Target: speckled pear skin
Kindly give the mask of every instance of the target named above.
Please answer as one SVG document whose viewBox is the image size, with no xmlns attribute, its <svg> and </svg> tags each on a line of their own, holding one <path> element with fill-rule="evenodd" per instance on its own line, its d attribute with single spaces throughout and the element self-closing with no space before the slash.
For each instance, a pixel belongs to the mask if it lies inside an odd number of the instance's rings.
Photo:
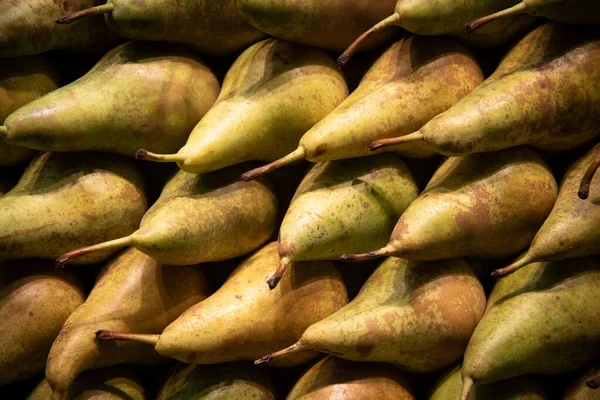
<svg viewBox="0 0 600 400">
<path fill-rule="evenodd" d="M 225 363 L 206 366 L 202 365 L 190 365 L 180 364 L 160 390 L 157 400 L 228 400 L 232 399 L 247 400 L 275 400 L 276 396 L 269 377 L 263 369 L 255 367 L 248 363 Z"/>
<path fill-rule="evenodd" d="M 267 39 L 252 46 L 239 56 L 227 73 L 218 99 L 213 107 L 193 130 L 186 145 L 177 153 L 185 157 L 185 161 L 177 163 L 180 168 L 191 173 L 204 173 L 249 160 L 273 161 L 294 150 L 301 136 L 343 101 L 348 96 L 348 90 L 343 76 L 330 56 L 322 50 L 274 39 Z"/>
<path fill-rule="evenodd" d="M 280 227 L 278 245 L 280 257 L 287 257 L 291 261 L 337 259 L 343 254 L 365 252 L 377 249 L 386 244 L 397 220 L 407 207 L 418 195 L 419 190 L 405 163 L 396 154 L 383 154 L 375 156 L 317 163 L 308 173 L 300 184 Z"/>
<path fill-rule="evenodd" d="M 291 344 L 298 340 L 307 327 L 331 314 L 347 304 L 347 292 L 340 275 L 333 263 L 328 261 L 308 262 L 291 266 L 277 287 L 271 291 L 265 282 L 277 268 L 279 261 L 276 242 L 272 242 L 245 259 L 231 275 L 221 288 L 204 301 L 190 308 L 164 330 L 155 347 L 160 354 L 191 364 L 211 364 L 242 360 L 254 360 L 268 353 Z"/>
<path fill-rule="evenodd" d="M 600 390 L 597 388 L 590 388 L 587 383 L 589 380 L 593 380 L 597 381 L 600 377 L 600 371 L 597 365 L 589 370 L 572 384 L 560 400 L 600 400 Z"/>
<path fill-rule="evenodd" d="M 580 258 L 550 263 L 533 263 L 498 281 L 489 296 L 487 310 L 474 332 L 465 353 L 462 370 L 463 382 L 468 378 L 480 385 L 530 373 L 557 374 L 568 372 L 584 366 L 600 356 L 600 268 L 600 261 L 592 258 Z"/>
<path fill-rule="evenodd" d="M 45 152 L 38 155 L 29 165 L 15 187 L 0 199 L 0 260 L 35 257 L 46 259 L 54 259 L 71 249 L 128 235 L 136 229 L 147 208 L 143 181 L 133 161 L 119 156 L 97 153 L 55 153 Z M 77 259 L 77 263 L 94 263 L 105 259 L 115 251 L 104 251 Z"/>
<path fill-rule="evenodd" d="M 54 21 L 62 16 L 86 8 L 102 4 L 105 0 L 71 0 L 65 1 L 43 0 L 35 1 L 3 1 L 0 5 L 0 57 L 18 57 L 43 53 L 53 50 L 67 50 L 79 53 L 94 53 L 101 54 L 117 44 L 121 39 L 109 29 L 102 16 L 97 16 L 68 25 L 58 25 Z"/>
<path fill-rule="evenodd" d="M 286 400 L 355 399 L 400 400 L 415 400 L 401 372 L 392 366 L 380 363 L 357 363 L 330 356 L 328 356 L 314 364 L 298 381 L 287 396 Z"/>
<path fill-rule="evenodd" d="M 117 47 L 109 52 L 85 75 L 76 81 L 22 107 L 6 118 L 5 125 L 8 129 L 3 138 L 10 143 L 47 151 L 101 151 L 134 157 L 136 150 L 142 147 L 155 152 L 174 152 L 184 145 L 191 131 L 213 104 L 219 94 L 219 84 L 215 76 L 204 62 L 190 50 L 180 45 L 132 41 Z"/>
<path fill-rule="evenodd" d="M 594 27 L 577 26 L 549 23 L 539 27 L 518 42 L 504 58 L 494 73 L 480 86 L 448 110 L 434 118 L 419 130 L 425 142 L 440 153 L 447 155 L 459 155 L 491 151 L 527 144 L 546 151 L 559 151 L 577 147 L 600 135 L 598 128 L 600 121 L 600 30 Z"/>
<path fill-rule="evenodd" d="M 484 291 L 472 270 L 464 260 L 458 259 L 430 262 L 417 262 L 391 257 L 386 259 L 366 282 L 355 299 L 334 314 L 310 326 L 299 341 L 301 347 L 335 355 L 348 360 L 382 362 L 394 364 L 404 370 L 421 373 L 430 372 L 447 366 L 460 358 L 474 329 L 484 312 L 486 300 Z"/>
<path fill-rule="evenodd" d="M 400 136 L 414 132 L 435 116 L 446 110 L 483 82 L 483 76 L 477 62 L 468 50 L 461 45 L 447 38 L 411 36 L 395 42 L 378 58 L 362 79 L 356 90 L 333 111 L 306 133 L 300 141 L 308 160 L 313 162 L 373 155 L 368 145 L 378 139 Z M 397 152 L 403 156 L 421 158 L 438 154 L 421 141 L 394 146 L 385 150 Z"/>
<path fill-rule="evenodd" d="M 130 342 L 104 342 L 96 340 L 94 333 L 100 329 L 111 329 L 130 332 L 154 333 L 163 329 L 188 308 L 205 299 L 211 293 L 202 271 L 196 267 L 178 267 L 163 265 L 133 248 L 129 248 L 121 253 L 104 268 L 86 302 L 69 317 L 52 346 L 46 367 L 46 377 L 55 394 L 54 400 L 61 399 L 73 381 L 82 371 L 124 363 L 143 364 L 154 364 L 167 361 L 153 350 L 151 346 Z"/>
<path fill-rule="evenodd" d="M 0 268 L 0 317 L 3 321 L 0 325 L 0 386 L 16 381 L 34 378 L 43 372 L 49 350 L 64 323 L 72 312 L 84 302 L 86 296 L 80 283 L 72 274 L 55 269 L 51 262 L 36 260 L 5 261 Z"/>
</svg>

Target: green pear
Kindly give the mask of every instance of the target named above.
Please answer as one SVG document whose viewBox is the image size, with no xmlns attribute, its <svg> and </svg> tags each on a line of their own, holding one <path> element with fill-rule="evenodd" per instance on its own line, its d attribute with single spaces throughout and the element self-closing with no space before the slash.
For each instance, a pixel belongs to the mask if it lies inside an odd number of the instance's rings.
<svg viewBox="0 0 600 400">
<path fill-rule="evenodd" d="M 12 382 L 36 377 L 43 371 L 50 348 L 64 323 L 74 310 L 84 302 L 85 296 L 81 285 L 72 274 L 54 269 L 50 262 L 34 260 L 7 261 L 0 266 L 0 340 L 0 386 Z"/>
<path fill-rule="evenodd" d="M 287 348 L 266 356 L 256 362 L 266 362 L 307 349 L 328 353 L 351 361 L 367 361 L 391 363 L 407 371 L 422 373 L 434 371 L 457 361 L 462 355 L 472 333 L 484 312 L 486 300 L 484 290 L 466 261 L 457 259 L 428 262 L 417 262 L 390 257 L 384 261 L 366 282 L 357 296 L 345 307 L 310 326 L 296 343 Z"/>
<path fill-rule="evenodd" d="M 277 200 L 270 186 L 260 181 L 244 182 L 236 179 L 248 164 L 244 164 L 211 173 L 197 175 L 179 171 L 168 181 L 159 198 L 143 217 L 138 229 L 129 235 L 109 241 L 73 250 L 57 259 L 57 264 L 63 265 L 86 255 L 106 250 L 132 246 L 162 263 L 176 265 L 189 265 L 213 261 L 220 261 L 244 255 L 256 249 L 269 239 L 276 228 Z"/>
<path fill-rule="evenodd" d="M 332 399 L 341 400 L 364 399 L 391 400 L 411 400 L 415 399 L 400 371 L 391 366 L 379 363 L 355 363 L 331 356 L 328 356 L 319 361 L 308 370 L 298 381 L 287 396 L 285 400 L 309 400 Z"/>
<path fill-rule="evenodd" d="M 17 185 L 0 199 L 0 260 L 34 257 L 48 259 L 54 259 L 74 247 L 80 247 L 130 234 L 136 229 L 147 207 L 142 179 L 133 162 L 118 156 L 98 153 L 54 153 L 46 152 L 39 155 L 29 164 Z M 92 263 L 106 259 L 113 251 L 103 251 L 77 261 L 81 263 Z"/>
<path fill-rule="evenodd" d="M 244 363 L 226 363 L 207 366 L 203 365 L 190 365 L 180 364 L 160 390 L 156 400 L 275 400 L 276 396 L 268 375 L 260 369 Z"/>
<path fill-rule="evenodd" d="M 276 290 L 270 290 L 264 282 L 279 264 L 279 259 L 276 242 L 272 242 L 245 259 L 230 276 L 223 286 L 207 299 L 188 309 L 159 335 L 131 334 L 106 330 L 103 324 L 98 324 L 98 338 L 102 340 L 136 341 L 152 344 L 158 353 L 191 364 L 214 364 L 233 361 L 250 360 L 295 342 L 308 326 L 332 314 L 347 303 L 347 293 L 339 273 L 331 261 L 325 261 L 297 264 L 281 281 Z M 305 361 L 317 355 L 313 352 L 304 352 L 293 364 Z"/>
<path fill-rule="evenodd" d="M 268 282 L 271 288 L 276 286 L 289 262 L 317 260 L 336 260 L 343 254 L 353 252 L 364 252 L 380 248 L 386 244 L 400 215 L 418 195 L 418 189 L 409 170 L 399 156 L 392 154 L 382 154 L 376 156 L 318 163 L 311 169 L 300 184 L 280 227 L 278 242 L 278 249 L 281 260 L 280 267 Z"/>
<path fill-rule="evenodd" d="M 129 248 L 107 264 L 101 273 L 87 300 L 68 319 L 52 345 L 46 367 L 46 378 L 53 390 L 55 400 L 63 399 L 71 384 L 82 371 L 124 363 L 145 364 L 155 364 L 165 360 L 150 347 L 134 343 L 109 343 L 96 341 L 94 333 L 101 327 L 127 332 L 135 331 L 148 333 L 162 330 L 188 308 L 205 299 L 210 293 L 202 271 L 196 267 L 179 267 L 163 265 L 133 248 Z"/>
<path fill-rule="evenodd" d="M 166 0 L 108 0 L 105 4 L 97 5 L 65 16 L 55 21 L 60 24 L 70 24 L 80 19 L 104 14 L 109 27 L 118 34 L 131 39 L 178 43 L 185 44 L 205 55 L 216 57 L 227 57 L 234 56 L 266 35 L 248 24 L 238 13 L 233 0 L 210 1 L 206 0 L 190 0 L 178 1 L 176 5 Z"/>
<path fill-rule="evenodd" d="M 33 1 L 1 1 L 0 6 L 0 57 L 18 57 L 37 54 L 59 49 L 82 53 L 102 53 L 119 43 L 119 37 L 109 29 L 102 17 L 97 17 L 68 26 L 57 25 L 54 20 L 64 15 L 99 4 L 103 0 L 72 0 L 66 1 L 44 0 L 37 0 Z"/>
<path fill-rule="evenodd" d="M 467 49 L 449 39 L 412 36 L 395 42 L 380 56 L 366 73 L 355 91 L 334 110 L 303 135 L 293 157 L 287 156 L 268 165 L 244 174 L 243 178 L 252 178 L 298 159 L 304 158 L 312 162 L 327 161 L 372 155 L 367 146 L 377 139 L 393 137 L 414 132 L 435 116 L 446 110 L 478 86 L 483 80 L 483 75 L 476 61 Z M 422 158 L 438 154 L 422 142 L 414 142 L 392 149 L 404 156 Z"/>
<path fill-rule="evenodd" d="M 600 371 L 597 365 L 596 365 L 573 383 L 561 399 L 564 400 L 600 400 Z"/>
<path fill-rule="evenodd" d="M 489 296 L 486 312 L 472 335 L 465 353 L 462 371 L 463 388 L 461 400 L 467 400 L 473 384 L 485 384 L 531 373 L 546 374 L 559 374 L 575 370 L 586 365 L 600 356 L 600 267 L 600 262 L 592 258 L 581 258 L 551 263 L 533 263 L 498 281 Z"/>
<path fill-rule="evenodd" d="M 181 169 L 196 174 L 214 171 L 232 165 L 251 160 L 273 161 L 289 153 L 296 147 L 301 136 L 347 97 L 348 91 L 344 78 L 329 55 L 322 50 L 274 39 L 268 39 L 255 44 L 242 53 L 227 72 L 217 101 L 193 130 L 186 144 L 175 154 L 155 154 L 142 149 L 136 153 L 136 158 L 162 162 L 177 162 Z"/>
<path fill-rule="evenodd" d="M 526 147 L 517 147 L 496 152 L 447 158 L 434 174 L 426 188 L 401 216 L 394 229 L 389 243 L 381 249 L 367 253 L 341 255 L 345 260 L 360 260 L 392 255 L 413 260 L 432 260 L 468 256 L 489 259 L 513 256 L 528 246 L 550 212 L 557 198 L 557 184 L 549 168 L 536 152 Z"/>
<path fill-rule="evenodd" d="M 396 138 L 377 141 L 370 145 L 372 149 L 414 141 L 423 141 L 440 153 L 448 156 L 493 151 L 521 145 L 529 145 L 545 151 L 561 151 L 577 147 L 596 138 L 600 133 L 597 128 L 600 117 L 600 29 L 595 27 L 564 25 L 556 23 L 549 23 L 539 27 L 520 40 L 505 56 L 496 70 L 485 82 L 446 111 L 435 117 L 416 132 Z"/>
<path fill-rule="evenodd" d="M 0 131 L 0 136 L 10 143 L 46 151 L 101 151 L 126 155 L 133 157 L 138 148 L 143 147 L 160 152 L 176 151 L 185 143 L 190 132 L 216 100 L 219 90 L 219 84 L 215 76 L 203 62 L 189 50 L 180 45 L 132 41 L 117 47 L 108 53 L 85 75 L 76 81 L 20 108 L 7 117 Z"/>
</svg>

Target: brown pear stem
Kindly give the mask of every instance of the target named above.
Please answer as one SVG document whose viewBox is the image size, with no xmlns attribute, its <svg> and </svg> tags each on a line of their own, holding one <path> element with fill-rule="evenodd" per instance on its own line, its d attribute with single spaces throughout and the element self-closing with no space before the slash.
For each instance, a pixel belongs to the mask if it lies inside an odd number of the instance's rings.
<svg viewBox="0 0 600 400">
<path fill-rule="evenodd" d="M 133 246 L 133 235 L 128 236 L 101 243 L 94 245 L 73 250 L 65 254 L 59 258 L 55 262 L 55 266 L 59 268 L 63 267 L 74 259 L 75 259 L 94 252 L 103 250 L 112 249 L 129 246 Z"/>
<path fill-rule="evenodd" d="M 275 288 L 279 283 L 285 270 L 287 267 L 291 262 L 291 260 L 287 257 L 283 257 L 280 259 L 280 263 L 278 268 L 271 278 L 267 280 L 268 285 L 270 289 L 271 290 L 276 289 Z"/>
<path fill-rule="evenodd" d="M 497 12 L 481 18 L 474 20 L 466 24 L 463 28 L 464 33 L 468 34 L 489 23 L 502 18 L 526 12 L 527 4 L 523 1 L 511 7 Z"/>
<path fill-rule="evenodd" d="M 296 150 L 279 159 L 261 167 L 256 168 L 245 173 L 241 175 L 241 179 L 246 182 L 255 179 L 260 176 L 267 173 L 298 160 L 302 159 L 306 156 L 305 149 L 300 145 Z"/>
<path fill-rule="evenodd" d="M 589 191 L 592 180 L 596 172 L 600 166 L 600 153 L 592 163 L 589 167 L 581 181 L 578 193 L 579 198 L 583 200 L 587 199 L 589 196 Z"/>
<path fill-rule="evenodd" d="M 460 398 L 460 400 L 468 400 L 471 391 L 473 386 L 474 386 L 474 382 L 472 378 L 467 376 L 463 376 L 462 379 L 462 390 Z"/>
<path fill-rule="evenodd" d="M 158 154 L 150 152 L 144 149 L 138 149 L 135 154 L 135 158 L 138 160 L 142 160 L 158 162 L 172 162 L 181 163 L 185 161 L 185 156 L 179 153 L 173 154 Z"/>
<path fill-rule="evenodd" d="M 366 253 L 358 254 L 343 254 L 340 258 L 347 261 L 358 261 L 367 260 L 371 259 L 390 255 L 394 253 L 395 251 L 394 247 L 390 243 L 388 245 L 378 250 Z"/>
<path fill-rule="evenodd" d="M 106 4 L 97 6 L 78 11 L 74 13 L 64 16 L 54 21 L 59 24 L 69 24 L 79 19 L 92 16 L 109 13 L 114 9 L 114 3 L 108 3 Z"/>
<path fill-rule="evenodd" d="M 424 135 L 419 131 L 406 135 L 392 138 L 388 138 L 382 139 L 372 142 L 369 146 L 370 150 L 373 151 L 377 150 L 381 148 L 387 147 L 400 144 L 424 139 Z"/>
<path fill-rule="evenodd" d="M 0 125 L 0 137 L 6 138 L 8 134 L 8 128 L 6 126 L 2 125 L 1 127 Z"/>
<path fill-rule="evenodd" d="M 305 349 L 299 340 L 298 342 L 284 349 L 270 354 L 254 361 L 255 366 L 256 365 L 269 362 L 273 360 Z"/>
<path fill-rule="evenodd" d="M 399 13 L 395 13 L 381 21 L 375 25 L 365 32 L 360 36 L 341 54 L 337 60 L 337 65 L 340 69 L 344 67 L 352 56 L 355 53 L 362 43 L 365 40 L 372 34 L 385 28 L 391 26 L 400 26 L 401 17 Z"/>
<path fill-rule="evenodd" d="M 130 341 L 152 345 L 154 346 L 158 343 L 160 336 L 159 334 L 145 334 L 123 333 L 116 332 L 104 330 L 99 330 L 95 332 L 95 334 L 97 339 L 102 340 L 109 340 Z"/>
<path fill-rule="evenodd" d="M 494 270 L 490 275 L 494 278 L 500 278 L 508 275 L 533 262 L 537 260 L 529 253 L 526 253 L 526 254 L 508 266 L 498 269 Z"/>
</svg>

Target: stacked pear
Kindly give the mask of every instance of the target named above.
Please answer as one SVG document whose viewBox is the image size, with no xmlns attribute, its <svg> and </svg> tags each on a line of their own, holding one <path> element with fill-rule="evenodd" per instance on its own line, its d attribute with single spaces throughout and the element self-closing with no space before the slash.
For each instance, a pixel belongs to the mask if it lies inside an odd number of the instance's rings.
<svg viewBox="0 0 600 400">
<path fill-rule="evenodd" d="M 581 368 L 600 356 L 600 261 L 592 258 L 581 258 L 551 263 L 534 263 L 497 282 L 489 296 L 487 310 L 474 332 L 465 353 L 462 371 L 463 388 L 461 400 L 467 400 L 473 384 L 486 384 L 530 373 L 551 374 L 560 374 Z"/>
<path fill-rule="evenodd" d="M 348 91 L 344 78 L 329 55 L 322 50 L 274 39 L 268 39 L 255 44 L 242 53 L 227 72 L 217 102 L 193 130 L 186 144 L 175 154 L 155 154 L 142 149 L 135 154 L 138 158 L 161 162 L 177 162 L 180 168 L 191 173 L 205 173 L 250 160 L 274 161 L 295 149 L 301 136 L 347 97 Z"/>
<path fill-rule="evenodd" d="M 484 83 L 449 109 L 431 120 L 416 132 L 399 138 L 376 141 L 371 145 L 372 149 L 414 141 L 423 141 L 438 152 L 445 155 L 460 155 L 498 150 L 525 144 L 547 151 L 559 151 L 574 148 L 592 140 L 599 135 L 598 124 L 600 117 L 600 29 L 595 27 L 562 25 L 557 23 L 549 23 L 539 27 L 520 40 L 505 56 L 496 70 Z"/>
<path fill-rule="evenodd" d="M 379 363 L 355 363 L 331 356 L 329 356 L 319 361 L 308 370 L 298 381 L 287 396 L 285 400 L 352 399 L 406 400 L 415 400 L 401 372 L 391 366 Z"/>
<path fill-rule="evenodd" d="M 148 333 L 163 329 L 188 308 L 201 301 L 209 295 L 209 290 L 205 279 L 200 269 L 191 267 L 181 267 L 165 266 L 134 249 L 130 248 L 124 251 L 104 268 L 88 298 L 67 320 L 51 348 L 46 367 L 46 378 L 54 393 L 54 400 L 62 399 L 77 376 L 85 370 L 105 367 L 122 363 L 145 364 L 154 364 L 165 360 L 150 347 L 134 343 L 109 343 L 96 341 L 94 334 L 100 327 L 128 332 L 134 331 Z"/>
<path fill-rule="evenodd" d="M 133 161 L 118 156 L 98 153 L 54 153 L 46 152 L 38 155 L 28 166 L 16 186 L 0 199 L 0 260 L 34 257 L 48 259 L 55 259 L 74 247 L 80 247 L 128 235 L 136 229 L 147 207 L 143 182 Z M 91 263 L 105 259 L 114 251 L 103 251 L 77 261 L 81 263 Z"/>
<path fill-rule="evenodd" d="M 0 268 L 0 350 L 0 386 L 16 381 L 33 378 L 43 372 L 47 357 L 52 343 L 70 314 L 85 301 L 85 294 L 80 284 L 72 274 L 55 270 L 50 262 L 30 260 L 4 262 Z"/>
<path fill-rule="evenodd" d="M 176 151 L 185 143 L 190 132 L 213 104 L 219 94 L 219 84 L 213 73 L 194 53 L 182 46 L 148 42 L 134 42 L 123 44 L 110 51 L 85 75 L 76 81 L 22 107 L 7 117 L 0 131 L 0 136 L 10 143 L 47 151 L 101 151 L 121 154 L 133 157 L 138 148 L 143 147 L 160 152 Z"/>
<path fill-rule="evenodd" d="M 190 265 L 205 262 L 225 260 L 247 254 L 267 241 L 276 228 L 277 200 L 271 186 L 260 181 L 246 182 L 237 180 L 238 174 L 248 166 L 243 164 L 212 173 L 197 175 L 179 171 L 167 182 L 159 198 L 143 217 L 138 229 L 129 235 L 109 241 L 73 250 L 57 259 L 57 263 L 63 265 L 86 255 L 127 246 L 132 246 L 162 263 L 176 265 Z"/>
<path fill-rule="evenodd" d="M 347 293 L 339 273 L 332 262 L 324 261 L 299 264 L 285 275 L 276 289 L 271 291 L 264 282 L 277 267 L 279 260 L 276 242 L 272 242 L 256 252 L 241 263 L 219 290 L 205 300 L 190 308 L 164 330 L 161 335 L 130 334 L 105 330 L 104 324 L 98 324 L 98 338 L 103 340 L 136 341 L 152 344 L 158 353 L 191 364 L 213 364 L 234 361 L 251 360 L 297 341 L 308 326 L 330 315 L 347 304 Z M 315 356 L 311 351 L 283 360 L 284 365 L 295 365 Z"/>
<path fill-rule="evenodd" d="M 269 286 L 274 287 L 290 262 L 316 260 L 336 260 L 344 253 L 370 251 L 381 247 L 386 244 L 395 224 L 400 216 L 418 194 L 418 189 L 409 170 L 399 156 L 392 154 L 382 154 L 377 156 L 318 163 L 311 169 L 300 184 L 280 227 L 278 242 L 278 249 L 281 259 L 280 268 L 269 281 Z"/>
<path fill-rule="evenodd" d="M 491 153 L 447 158 L 436 171 L 425 189 L 401 216 L 394 229 L 389 243 L 382 248 L 368 253 L 342 255 L 343 259 L 357 260 L 392 255 L 413 260 L 432 260 L 468 256 L 483 258 L 501 258 L 515 255 L 529 244 L 553 207 L 557 194 L 557 184 L 550 170 L 537 153 L 525 146 Z"/>
<path fill-rule="evenodd" d="M 418 262 L 390 257 L 384 261 L 367 281 L 355 299 L 334 314 L 310 326 L 296 343 L 285 349 L 261 358 L 257 363 L 266 362 L 307 349 L 328 353 L 348 360 L 382 362 L 394 364 L 404 370 L 422 373 L 437 370 L 457 361 L 463 354 L 472 333 L 484 312 L 486 300 L 484 291 L 473 271 L 463 259 L 457 259 L 429 262 Z"/>
<path fill-rule="evenodd" d="M 600 386 L 600 371 L 597 366 L 595 366 L 574 382 L 561 399 L 564 400 L 596 400 L 600 399 L 600 390 L 598 389 Z"/>
<path fill-rule="evenodd" d="M 312 162 L 337 160 L 371 155 L 368 145 L 375 140 L 408 134 L 424 125 L 432 118 L 446 110 L 478 86 L 483 80 L 483 75 L 476 61 L 467 49 L 450 39 L 412 36 L 395 42 L 380 56 L 366 73 L 355 91 L 334 110 L 303 135 L 297 149 L 289 155 L 268 165 L 244 174 L 243 179 L 250 179 L 298 159 L 305 158 Z M 438 154 L 422 142 L 413 142 L 390 149 L 404 156 L 422 158 Z"/>
</svg>

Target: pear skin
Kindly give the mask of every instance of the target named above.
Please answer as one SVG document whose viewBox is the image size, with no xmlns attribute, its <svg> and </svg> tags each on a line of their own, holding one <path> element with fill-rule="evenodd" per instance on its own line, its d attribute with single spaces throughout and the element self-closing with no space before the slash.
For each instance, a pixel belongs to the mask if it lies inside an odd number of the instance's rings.
<svg viewBox="0 0 600 400">
<path fill-rule="evenodd" d="M 46 377 L 54 392 L 54 400 L 62 399 L 76 377 L 85 370 L 105 367 L 122 363 L 145 364 L 154 364 L 166 361 L 152 347 L 130 342 L 103 342 L 96 340 L 94 333 L 102 327 L 126 332 L 134 331 L 148 333 L 162 330 L 188 308 L 206 298 L 210 292 L 202 271 L 196 267 L 176 267 L 163 265 L 133 248 L 128 248 L 105 266 L 88 298 L 68 319 L 52 345 L 46 367 Z"/>
<path fill-rule="evenodd" d="M 43 372 L 50 348 L 64 323 L 72 312 L 84 302 L 86 296 L 80 283 L 72 274 L 56 270 L 51 262 L 36 260 L 5 261 L 0 268 L 0 347 L 0 386 L 16 381 L 34 378 Z"/>
<path fill-rule="evenodd" d="M 9 143 L 45 151 L 100 151 L 125 155 L 133 157 L 137 149 L 143 147 L 156 152 L 175 152 L 186 142 L 191 131 L 213 104 L 219 94 L 219 84 L 215 76 L 202 60 L 184 46 L 169 44 L 132 41 L 117 47 L 105 55 L 88 73 L 76 81 L 22 107 L 7 117 L 0 131 L 0 135 Z"/>
<path fill-rule="evenodd" d="M 74 247 L 80 247 L 128 235 L 136 229 L 147 207 L 142 179 L 133 162 L 119 156 L 97 153 L 54 153 L 46 152 L 40 154 L 29 164 L 17 185 L 0 199 L 0 260 L 35 257 L 46 259 L 54 259 Z M 115 251 L 103 251 L 76 261 L 80 263 L 94 263 L 105 259 Z"/>
<path fill-rule="evenodd" d="M 193 130 L 186 144 L 175 154 L 156 154 L 142 150 L 137 153 L 136 158 L 162 162 L 177 162 L 180 168 L 188 172 L 199 174 L 213 171 L 249 160 L 273 161 L 289 153 L 296 148 L 301 136 L 343 101 L 348 96 L 348 90 L 342 74 L 328 54 L 322 50 L 274 39 L 268 39 L 255 44 L 242 53 L 227 72 L 217 101 Z"/>
<path fill-rule="evenodd" d="M 293 354 L 301 350 L 316 350 L 349 360 L 391 363 L 404 370 L 421 373 L 435 371 L 457 361 L 462 355 L 472 333 L 484 312 L 486 300 L 484 290 L 470 267 L 464 260 L 458 259 L 429 262 L 416 262 L 390 257 L 384 261 L 367 281 L 355 299 L 342 309 L 310 326 L 295 345 L 262 358 L 257 363 L 274 360 L 281 356 Z"/>
<path fill-rule="evenodd" d="M 561 400 L 600 400 L 600 369 L 596 366 L 595 366 L 574 382 L 563 396 Z"/>
<path fill-rule="evenodd" d="M 461 400 L 466 400 L 473 384 L 486 384 L 530 373 L 547 374 L 560 374 L 575 370 L 586 365 L 600 356 L 600 262 L 592 258 L 581 258 L 549 263 L 541 262 L 531 264 L 498 281 L 490 294 L 486 311 L 474 332 L 465 353 L 462 371 L 463 388 Z"/>
</svg>

